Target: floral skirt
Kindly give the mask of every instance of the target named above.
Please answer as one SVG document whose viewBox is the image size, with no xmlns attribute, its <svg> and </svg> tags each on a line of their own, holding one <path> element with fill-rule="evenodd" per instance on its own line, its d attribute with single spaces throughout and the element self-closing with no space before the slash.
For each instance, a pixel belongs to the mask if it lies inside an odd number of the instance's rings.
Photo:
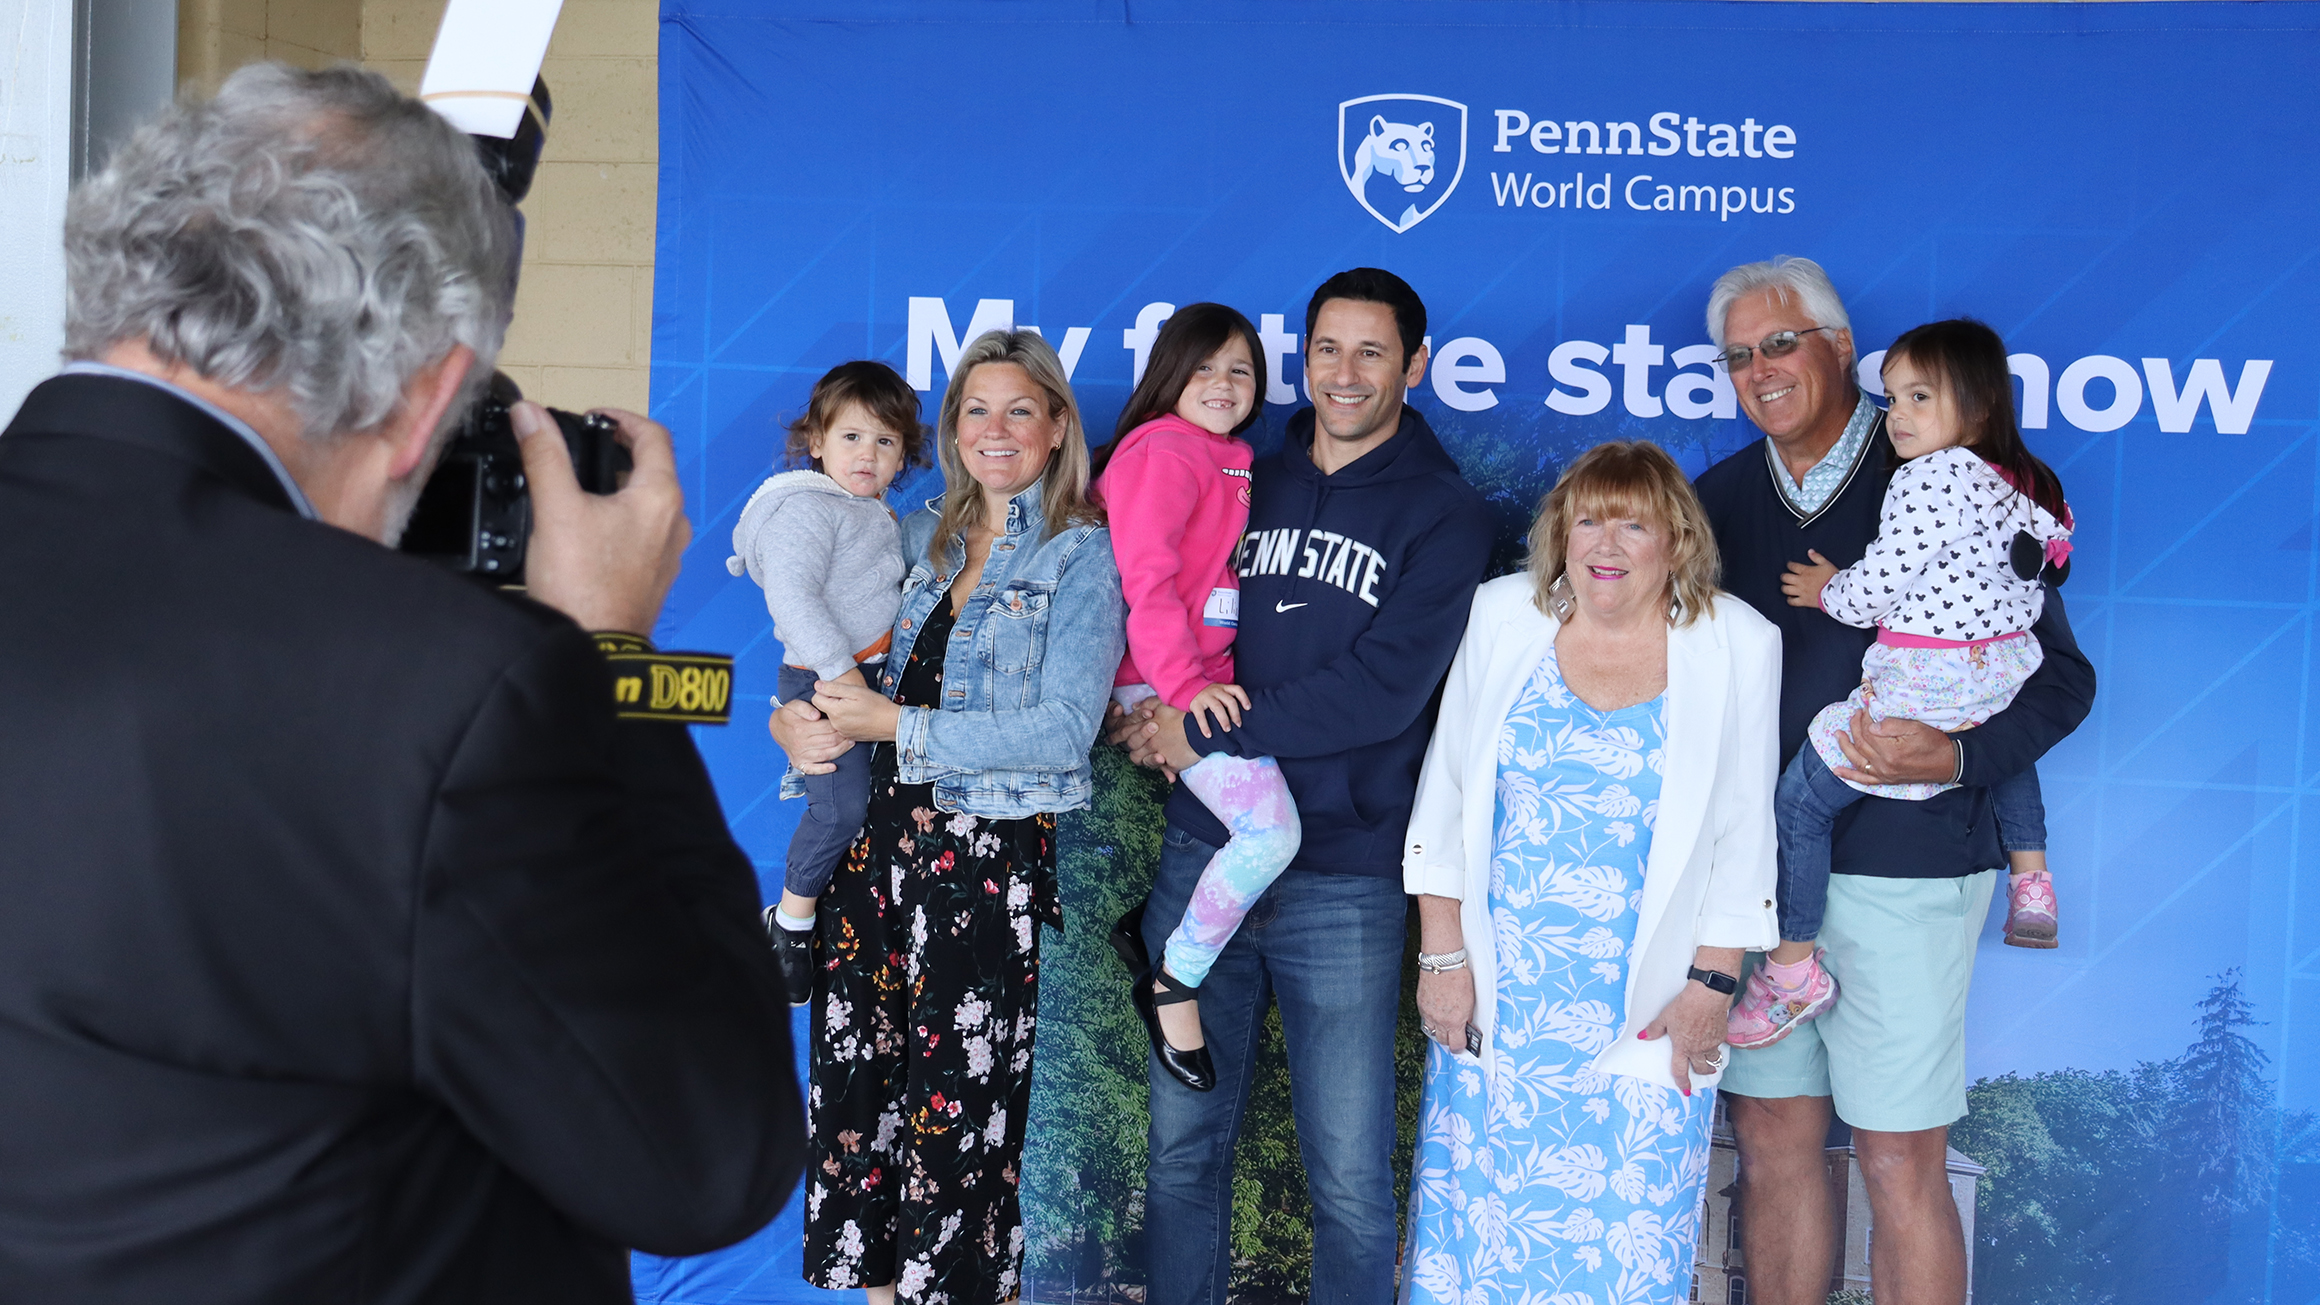
<svg viewBox="0 0 2320 1305">
<path fill-rule="evenodd" d="M 1824 707 L 1808 725 L 1808 739 L 1831 770 L 1849 765 L 1836 735 L 1851 728 L 1854 711 L 1866 710 L 1872 720 L 1900 718 L 1918 721 L 1941 731 L 1955 731 L 1975 726 L 2010 705 L 2020 687 L 2043 663 L 2043 649 L 2037 638 L 2018 634 L 1973 647 L 1925 648 L 1874 643 L 1864 653 L 1862 681 L 1845 701 Z M 1865 793 L 1902 800 L 1924 800 L 1953 786 L 1939 783 L 1867 785 L 1842 781 Z"/>
<path fill-rule="evenodd" d="M 808 1100 L 809 1131 L 804 1260 L 806 1280 L 827 1290 L 894 1284 L 901 1300 L 937 1305 L 989 1305 L 1019 1296 L 1023 1244 L 1018 1191 L 1037 1012 L 1038 923 L 1059 923 L 1054 866 L 1054 816 L 994 820 L 937 811 L 930 786 L 897 783 L 890 744 L 875 754 L 869 819 L 821 901 Z"/>
</svg>

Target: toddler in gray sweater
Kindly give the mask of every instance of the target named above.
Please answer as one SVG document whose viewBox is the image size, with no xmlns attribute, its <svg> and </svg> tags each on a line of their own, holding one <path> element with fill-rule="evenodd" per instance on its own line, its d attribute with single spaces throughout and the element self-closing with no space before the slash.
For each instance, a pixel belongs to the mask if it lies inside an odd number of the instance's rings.
<svg viewBox="0 0 2320 1305">
<path fill-rule="evenodd" d="M 779 473 L 762 484 L 745 506 L 735 529 L 728 570 L 760 584 L 785 658 L 777 680 L 778 702 L 811 697 L 817 680 L 866 685 L 863 668 L 884 661 L 906 571 L 896 516 L 881 498 L 904 464 L 924 459 L 918 395 L 891 369 L 876 362 L 851 362 L 832 370 L 816 384 L 805 415 L 789 426 L 788 456 L 810 460 L 811 469 Z M 811 944 L 818 898 L 865 821 L 870 783 L 869 748 L 855 747 L 839 757 L 829 774 L 784 776 L 802 785 L 809 803 L 788 850 L 781 901 L 764 912 L 793 1003 L 810 1002 L 813 971 Z"/>
</svg>

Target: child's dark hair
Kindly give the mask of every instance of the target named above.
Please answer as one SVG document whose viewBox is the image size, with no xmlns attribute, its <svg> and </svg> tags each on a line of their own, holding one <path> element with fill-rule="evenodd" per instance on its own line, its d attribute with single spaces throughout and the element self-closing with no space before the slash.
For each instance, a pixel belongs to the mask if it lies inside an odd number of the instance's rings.
<svg viewBox="0 0 2320 1305">
<path fill-rule="evenodd" d="M 1112 439 L 1092 453 L 1090 478 L 1101 473 L 1122 437 L 1145 422 L 1174 411 L 1184 390 L 1202 362 L 1220 350 L 1236 333 L 1245 341 L 1253 363 L 1256 397 L 1249 413 L 1230 433 L 1237 436 L 1261 418 L 1267 387 L 1266 356 L 1255 328 L 1245 315 L 1226 305 L 1201 301 L 1178 310 L 1164 323 L 1151 347 L 1144 375 L 1122 410 Z"/>
<path fill-rule="evenodd" d="M 849 403 L 859 403 L 872 419 L 900 436 L 906 465 L 930 465 L 919 395 L 890 367 L 880 362 L 861 360 L 844 363 L 830 370 L 815 384 L 805 412 L 787 425 L 786 458 L 792 464 L 822 469 L 810 453 L 814 436 L 827 432 Z"/>
<path fill-rule="evenodd" d="M 2032 500 L 2059 520 L 2068 520 L 2064 496 L 2057 474 L 2028 450 L 2018 427 L 2006 347 L 1999 334 L 1976 319 L 1958 318 L 1921 325 L 1903 333 L 1887 348 L 1883 368 L 1904 357 L 1945 384 L 1965 434 L 1961 444 L 2002 472 Z"/>
</svg>

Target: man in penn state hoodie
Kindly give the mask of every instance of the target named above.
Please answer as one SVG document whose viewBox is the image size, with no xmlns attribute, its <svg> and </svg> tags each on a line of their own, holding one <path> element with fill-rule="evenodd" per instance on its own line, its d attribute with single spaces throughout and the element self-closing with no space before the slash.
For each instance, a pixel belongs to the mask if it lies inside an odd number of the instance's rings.
<svg viewBox="0 0 2320 1305">
<path fill-rule="evenodd" d="M 1425 373 L 1426 308 L 1405 281 L 1381 269 L 1359 268 L 1329 278 L 1308 303 L 1304 361 L 1312 407 L 1292 416 L 1282 452 L 1254 463 L 1250 521 L 1235 562 L 1241 586 L 1235 665 L 1252 703 L 1239 729 L 1206 737 L 1156 700 L 1113 732 L 1144 763 L 1184 769 L 1209 752 L 1278 759 L 1302 818 L 1302 847 L 1289 869 L 1257 902 L 1198 990 L 1201 1020 L 1217 1078 L 1214 1091 L 1194 1092 L 1153 1064 L 1146 1226 L 1149 1305 L 1224 1305 L 1231 1263 L 1232 1156 L 1267 1001 L 1278 999 L 1293 1082 L 1293 1105 L 1314 1211 L 1313 1301 L 1318 1305 L 1388 1305 L 1395 1295 L 1394 1047 L 1407 909 L 1400 850 L 1437 699 L 1492 547 L 1492 515 L 1404 395 Z M 1146 945 L 1157 955 L 1227 830 L 1182 786 L 1169 801 L 1161 858 L 1143 924 Z"/>
</svg>

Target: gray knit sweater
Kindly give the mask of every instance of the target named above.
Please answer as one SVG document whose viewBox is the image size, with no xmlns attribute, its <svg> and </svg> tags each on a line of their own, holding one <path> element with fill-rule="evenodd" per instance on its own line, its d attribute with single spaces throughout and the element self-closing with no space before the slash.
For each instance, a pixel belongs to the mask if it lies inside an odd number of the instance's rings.
<svg viewBox="0 0 2320 1305">
<path fill-rule="evenodd" d="M 733 535 L 734 556 L 725 563 L 730 574 L 746 574 L 763 588 L 786 664 L 814 669 L 823 679 L 833 679 L 856 667 L 855 655 L 889 633 L 900 603 L 899 587 L 906 570 L 896 518 L 883 501 L 856 497 L 821 472 L 802 470 L 778 474 L 764 482 L 745 505 Z"/>
</svg>

